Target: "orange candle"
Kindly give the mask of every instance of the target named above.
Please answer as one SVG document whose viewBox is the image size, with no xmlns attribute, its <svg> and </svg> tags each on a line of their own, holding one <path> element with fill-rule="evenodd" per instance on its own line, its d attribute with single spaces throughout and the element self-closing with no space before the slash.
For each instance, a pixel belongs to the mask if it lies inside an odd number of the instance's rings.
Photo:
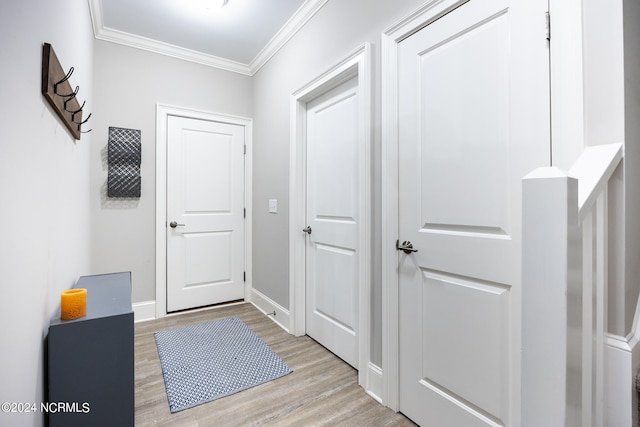
<svg viewBox="0 0 640 427">
<path fill-rule="evenodd" d="M 71 320 L 86 316 L 87 289 L 83 288 L 77 288 L 75 289 L 71 289 L 66 291 L 61 294 L 61 320 Z"/>
</svg>

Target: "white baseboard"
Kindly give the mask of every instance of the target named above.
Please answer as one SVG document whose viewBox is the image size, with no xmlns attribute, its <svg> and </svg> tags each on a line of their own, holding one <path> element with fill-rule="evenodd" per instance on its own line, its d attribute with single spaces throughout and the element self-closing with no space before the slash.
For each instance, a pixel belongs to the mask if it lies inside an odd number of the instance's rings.
<svg viewBox="0 0 640 427">
<path fill-rule="evenodd" d="M 369 361 L 367 369 L 367 386 L 365 390 L 370 396 L 383 405 L 382 395 L 383 385 L 383 373 L 382 369 Z"/>
<path fill-rule="evenodd" d="M 132 307 L 134 314 L 134 321 L 135 323 L 147 321 L 156 319 L 156 301 L 144 301 L 146 302 L 133 303 Z"/>
<path fill-rule="evenodd" d="M 288 333 L 290 333 L 290 314 L 288 309 L 286 309 L 277 303 L 258 291 L 254 288 L 252 288 L 250 302 L 262 312 L 269 315 L 267 316 Z"/>
<path fill-rule="evenodd" d="M 258 291 L 252 288 L 250 302 L 265 314 L 275 312 L 275 315 L 269 315 L 270 318 L 286 331 L 289 333 L 289 311 L 278 304 Z M 145 301 L 143 302 L 133 303 L 132 307 L 134 314 L 134 322 L 137 323 L 156 319 L 156 301 Z"/>
</svg>

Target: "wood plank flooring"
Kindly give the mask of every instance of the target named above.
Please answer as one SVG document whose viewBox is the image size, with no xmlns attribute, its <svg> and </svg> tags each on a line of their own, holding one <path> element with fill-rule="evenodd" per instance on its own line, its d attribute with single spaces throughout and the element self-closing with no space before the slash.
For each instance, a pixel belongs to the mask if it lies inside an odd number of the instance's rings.
<svg viewBox="0 0 640 427">
<path fill-rule="evenodd" d="M 350 366 L 308 337 L 295 337 L 287 333 L 249 303 L 171 316 L 135 325 L 135 426 L 170 426 L 174 427 L 231 426 L 415 426 L 406 417 L 381 405 L 365 393 L 357 383 L 357 372 Z M 229 316 L 238 316 L 280 356 L 295 371 L 289 375 L 230 396 L 173 414 L 170 413 L 153 332 L 224 318 Z"/>
</svg>

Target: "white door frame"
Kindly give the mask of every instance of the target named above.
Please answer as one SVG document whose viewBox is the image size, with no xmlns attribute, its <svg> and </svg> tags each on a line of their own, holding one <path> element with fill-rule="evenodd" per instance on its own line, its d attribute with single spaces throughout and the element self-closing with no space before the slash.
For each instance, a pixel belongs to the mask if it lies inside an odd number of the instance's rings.
<svg viewBox="0 0 640 427">
<path fill-rule="evenodd" d="M 394 410 L 399 410 L 399 347 L 398 260 L 395 245 L 398 238 L 399 213 L 398 208 L 398 79 L 398 46 L 401 41 L 468 0 L 427 0 L 425 4 L 394 24 L 381 34 L 382 64 L 382 186 L 381 190 L 382 210 L 381 260 L 382 274 L 382 384 L 381 398 L 384 404 Z M 549 8 L 552 14 L 553 32 L 550 54 L 550 66 L 552 139 L 553 163 L 561 163 L 563 167 L 569 162 L 568 158 L 580 149 L 570 145 L 583 142 L 583 101 L 582 86 L 583 82 L 582 31 L 582 0 L 565 1 L 549 0 Z"/>
<path fill-rule="evenodd" d="M 156 297 L 155 304 L 156 318 L 167 316 L 167 256 L 166 227 L 167 222 L 166 213 L 167 195 L 167 139 L 168 117 L 173 116 L 217 122 L 242 126 L 245 128 L 245 143 L 246 147 L 244 183 L 246 216 L 245 223 L 245 252 L 244 259 L 246 275 L 244 290 L 244 299 L 249 302 L 252 288 L 252 178 L 252 134 L 253 124 L 251 119 L 218 114 L 214 113 L 162 104 L 158 103 L 156 107 L 156 217 L 155 221 L 156 237 Z"/>
<path fill-rule="evenodd" d="M 290 189 L 289 270 L 290 308 L 290 320 L 289 331 L 297 336 L 305 335 L 305 285 L 306 276 L 305 265 L 306 241 L 302 230 L 306 225 L 306 103 L 353 77 L 358 76 L 359 139 L 359 181 L 360 185 L 358 205 L 361 218 L 359 224 L 359 280 L 358 305 L 359 309 L 358 338 L 359 355 L 358 366 L 360 384 L 364 386 L 370 354 L 371 331 L 370 327 L 371 299 L 371 179 L 371 117 L 372 113 L 371 98 L 371 71 L 370 46 L 368 43 L 361 46 L 335 66 L 292 94 L 291 99 Z"/>
</svg>

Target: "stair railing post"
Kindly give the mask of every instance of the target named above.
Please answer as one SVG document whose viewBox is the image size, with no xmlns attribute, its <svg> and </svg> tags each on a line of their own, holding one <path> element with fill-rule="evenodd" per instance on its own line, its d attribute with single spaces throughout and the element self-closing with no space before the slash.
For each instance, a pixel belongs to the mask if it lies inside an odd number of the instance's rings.
<svg viewBox="0 0 640 427">
<path fill-rule="evenodd" d="M 582 340 L 581 235 L 579 227 L 578 196 L 578 182 L 557 167 L 538 168 L 523 179 L 522 316 L 522 403 L 521 410 L 523 427 L 555 426 L 579 426 L 581 422 L 582 382 Z"/>
</svg>

